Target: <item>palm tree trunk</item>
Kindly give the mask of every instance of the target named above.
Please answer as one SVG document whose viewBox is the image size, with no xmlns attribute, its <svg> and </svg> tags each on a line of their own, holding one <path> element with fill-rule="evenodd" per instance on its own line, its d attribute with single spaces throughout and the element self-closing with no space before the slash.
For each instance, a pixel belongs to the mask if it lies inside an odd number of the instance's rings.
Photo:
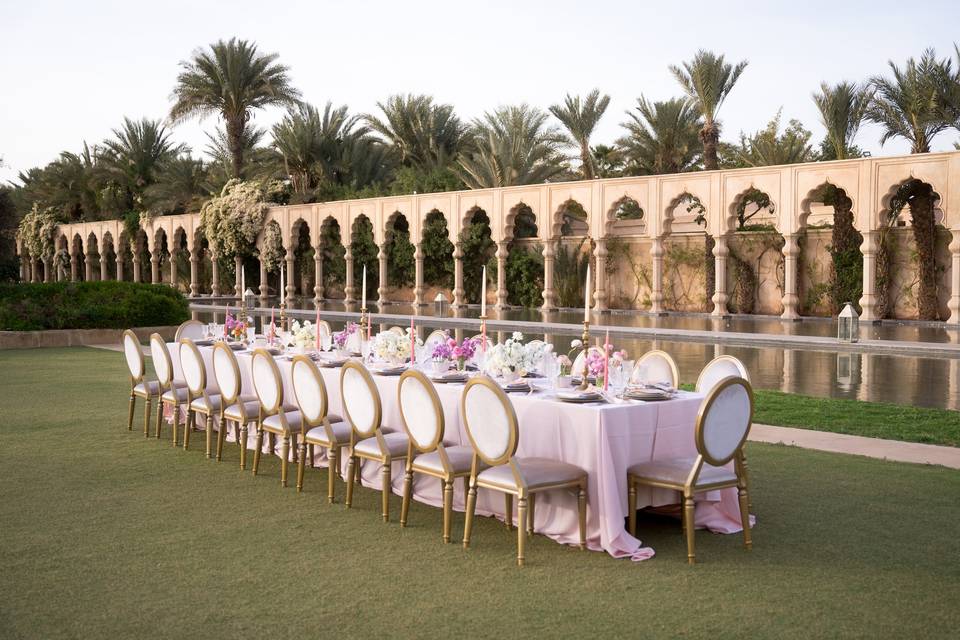
<svg viewBox="0 0 960 640">
<path fill-rule="evenodd" d="M 590 152 L 589 145 L 585 143 L 581 147 L 581 151 L 582 171 L 584 179 L 593 179 L 595 176 L 593 169 L 592 157 Z"/>
<path fill-rule="evenodd" d="M 707 121 L 698 134 L 703 145 L 704 153 L 704 165 L 706 170 L 717 170 L 719 166 L 717 147 L 719 139 L 719 128 L 712 122 Z"/>
<path fill-rule="evenodd" d="M 239 119 L 227 120 L 226 126 L 233 173 L 233 178 L 242 178 L 243 168 L 243 139 L 244 122 Z"/>
</svg>

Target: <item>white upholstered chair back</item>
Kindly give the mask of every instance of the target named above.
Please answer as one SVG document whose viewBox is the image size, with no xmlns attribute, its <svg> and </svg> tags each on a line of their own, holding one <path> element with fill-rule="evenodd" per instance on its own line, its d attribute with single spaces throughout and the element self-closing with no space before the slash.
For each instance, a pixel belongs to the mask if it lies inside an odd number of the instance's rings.
<svg viewBox="0 0 960 640">
<path fill-rule="evenodd" d="M 748 435 L 752 423 L 753 403 L 752 389 L 749 382 L 740 377 L 728 377 L 716 384 L 705 399 L 698 416 L 696 428 L 696 444 L 699 452 L 710 465 L 720 466 L 729 462 L 740 448 Z"/>
<path fill-rule="evenodd" d="M 125 358 L 131 378 L 137 382 L 141 381 L 144 375 L 145 368 L 143 355 L 141 350 L 139 341 L 134 333 L 130 330 L 125 330 L 122 339 Z"/>
<path fill-rule="evenodd" d="M 346 417 L 355 433 L 362 438 L 372 437 L 380 426 L 382 412 L 379 392 L 368 370 L 360 363 L 356 361 L 349 361 L 342 366 L 340 382 L 342 406 Z"/>
<path fill-rule="evenodd" d="M 222 397 L 224 406 L 228 406 L 236 401 L 241 391 L 241 381 L 238 362 L 232 350 L 224 342 L 219 342 L 214 346 L 213 357 L 213 366 L 214 376 Z"/>
<path fill-rule="evenodd" d="M 317 324 L 316 330 L 318 335 L 322 338 L 323 337 L 328 337 L 332 335 L 332 331 L 329 323 L 324 320 L 320 320 Z"/>
<path fill-rule="evenodd" d="M 449 339 L 449 335 L 445 331 L 437 329 L 429 334 L 424 342 L 425 348 L 428 354 L 432 357 L 433 350 L 438 343 L 445 342 Z"/>
<path fill-rule="evenodd" d="M 654 350 L 646 353 L 636 361 L 630 379 L 630 383 L 658 383 L 665 382 L 670 384 L 673 388 L 677 388 L 679 381 L 679 373 L 676 363 L 668 353 L 658 350 Z"/>
<path fill-rule="evenodd" d="M 265 415 L 272 415 L 278 412 L 282 406 L 283 398 L 282 382 L 278 368 L 271 354 L 264 349 L 256 349 L 252 358 L 252 374 L 254 389 Z"/>
<path fill-rule="evenodd" d="M 359 327 L 354 333 L 348 336 L 345 346 L 347 350 L 353 353 L 359 353 L 361 350 L 362 342 L 365 338 L 365 336 L 361 336 L 361 330 Z"/>
<path fill-rule="evenodd" d="M 176 331 L 175 340 L 177 342 L 184 338 L 188 338 L 192 340 L 199 340 L 205 338 L 205 325 L 197 320 L 188 320 L 180 325 Z"/>
<path fill-rule="evenodd" d="M 574 360 L 571 370 L 571 375 L 579 376 L 583 374 L 584 361 L 586 357 L 586 352 L 581 350 L 581 351 Z M 601 347 L 593 346 L 588 348 L 590 352 L 602 355 L 603 351 Z"/>
<path fill-rule="evenodd" d="M 461 411 L 471 445 L 476 453 L 485 463 L 494 466 L 507 463 L 515 453 L 518 442 L 518 431 L 516 414 L 507 395 L 497 383 L 487 376 L 477 376 L 467 382 L 461 398 Z"/>
<path fill-rule="evenodd" d="M 206 374 L 203 360 L 201 355 L 192 340 L 188 338 L 184 338 L 180 342 L 179 348 L 181 367 L 184 377 L 186 383 L 191 395 L 196 396 L 202 395 L 206 387 Z"/>
<path fill-rule="evenodd" d="M 398 326 L 393 326 L 389 328 L 389 331 L 401 336 L 405 335 L 405 331 L 402 327 Z"/>
<path fill-rule="evenodd" d="M 150 336 L 150 346 L 154 369 L 161 387 L 168 387 L 172 382 L 173 370 L 171 357 L 166 344 L 162 337 L 159 334 L 155 333 Z"/>
<path fill-rule="evenodd" d="M 420 452 L 432 452 L 442 440 L 444 433 L 444 417 L 439 397 L 433 384 L 422 372 L 411 369 L 401 375 L 398 386 L 398 398 L 401 415 L 405 428 L 411 440 Z"/>
<path fill-rule="evenodd" d="M 291 374 L 293 393 L 301 414 L 309 425 L 318 425 L 327 415 L 328 397 L 324 381 L 315 363 L 307 357 L 302 355 L 296 357 L 292 363 Z"/>
<path fill-rule="evenodd" d="M 715 358 L 704 367 L 699 376 L 696 385 L 696 392 L 707 394 L 722 380 L 731 376 L 743 378 L 749 382 L 750 376 L 742 362 L 738 359 L 732 356 L 726 355 L 722 355 Z"/>
</svg>

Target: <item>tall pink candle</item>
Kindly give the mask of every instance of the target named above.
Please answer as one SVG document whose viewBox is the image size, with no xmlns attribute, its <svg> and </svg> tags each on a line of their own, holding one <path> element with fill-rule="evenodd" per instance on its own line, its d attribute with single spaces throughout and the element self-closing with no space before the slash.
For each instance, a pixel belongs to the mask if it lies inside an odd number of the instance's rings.
<svg viewBox="0 0 960 640">
<path fill-rule="evenodd" d="M 604 391 L 607 391 L 609 386 L 609 330 L 606 331 L 604 346 Z"/>
</svg>

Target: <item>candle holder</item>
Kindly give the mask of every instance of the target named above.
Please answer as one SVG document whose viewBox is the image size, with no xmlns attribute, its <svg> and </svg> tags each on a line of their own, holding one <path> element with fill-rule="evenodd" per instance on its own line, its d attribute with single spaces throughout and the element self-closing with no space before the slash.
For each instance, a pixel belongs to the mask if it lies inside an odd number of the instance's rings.
<svg viewBox="0 0 960 640">
<path fill-rule="evenodd" d="M 282 301 L 279 306 L 280 312 L 280 331 L 287 332 L 286 303 Z"/>
<path fill-rule="evenodd" d="M 359 322 L 360 340 L 361 343 L 366 340 L 367 331 L 367 327 L 369 323 L 368 309 L 364 306 L 360 310 L 360 320 Z"/>
<path fill-rule="evenodd" d="M 590 324 L 588 320 L 584 320 L 583 325 L 583 332 L 581 338 L 584 357 L 582 374 L 581 379 L 581 383 L 577 388 L 578 391 L 586 391 L 588 388 L 588 368 L 589 370 L 588 355 L 590 346 L 589 343 L 590 338 L 589 329 Z"/>
</svg>

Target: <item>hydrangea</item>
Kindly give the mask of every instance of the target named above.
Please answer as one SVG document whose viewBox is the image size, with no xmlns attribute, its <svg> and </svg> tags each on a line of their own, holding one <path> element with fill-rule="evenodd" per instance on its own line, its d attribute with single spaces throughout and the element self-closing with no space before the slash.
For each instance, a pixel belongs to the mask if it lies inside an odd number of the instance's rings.
<svg viewBox="0 0 960 640">
<path fill-rule="evenodd" d="M 291 328 L 288 340 L 288 345 L 293 346 L 306 348 L 316 344 L 316 335 L 315 326 L 308 320 L 302 323 L 296 320 L 291 323 Z"/>
</svg>

